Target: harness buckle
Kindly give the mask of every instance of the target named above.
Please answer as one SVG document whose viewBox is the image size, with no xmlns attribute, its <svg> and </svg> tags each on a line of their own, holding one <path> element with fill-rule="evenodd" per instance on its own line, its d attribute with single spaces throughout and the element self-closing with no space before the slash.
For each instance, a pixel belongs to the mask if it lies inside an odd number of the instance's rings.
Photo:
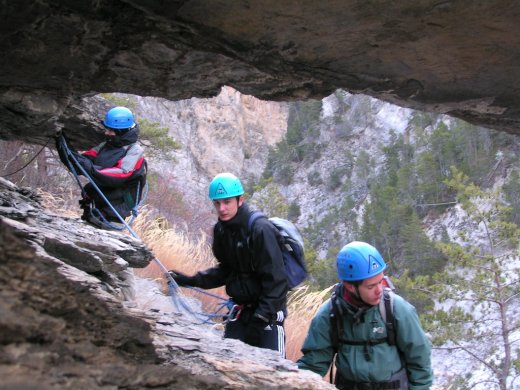
<svg viewBox="0 0 520 390">
<path fill-rule="evenodd" d="M 238 320 L 244 307 L 244 305 L 240 305 L 236 304 L 235 303 L 229 312 L 227 316 L 227 322 L 233 322 Z"/>
</svg>

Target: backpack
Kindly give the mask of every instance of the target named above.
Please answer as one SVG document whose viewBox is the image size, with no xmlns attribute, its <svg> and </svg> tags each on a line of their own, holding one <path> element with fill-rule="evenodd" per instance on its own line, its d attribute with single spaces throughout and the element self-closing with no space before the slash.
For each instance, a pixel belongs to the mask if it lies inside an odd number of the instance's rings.
<svg viewBox="0 0 520 390">
<path fill-rule="evenodd" d="M 379 340 L 375 343 L 387 342 L 389 345 L 396 346 L 396 336 L 395 319 L 393 313 L 393 303 L 395 287 L 389 278 L 386 275 L 383 280 L 384 285 L 382 298 L 380 300 L 379 305 L 379 310 L 386 327 L 387 333 L 387 338 Z M 338 294 L 340 284 L 338 284 L 331 296 L 331 310 L 330 314 L 331 328 L 331 338 L 335 357 L 338 351 L 339 343 L 356 344 L 358 343 L 351 341 L 345 341 L 340 338 L 343 333 L 343 321 L 341 321 L 342 311 L 337 299 L 337 292 Z M 330 371 L 330 383 L 333 383 L 333 365 Z M 364 345 L 368 344 L 373 345 L 370 341 L 359 342 Z"/>
<path fill-rule="evenodd" d="M 304 257 L 304 246 L 302 236 L 294 224 L 288 220 L 276 217 L 272 217 L 268 220 L 276 227 L 280 234 L 279 244 L 282 251 L 285 270 L 289 289 L 292 289 L 302 283 L 307 278 L 308 274 L 305 264 Z M 252 229 L 255 221 L 261 217 L 267 218 L 261 211 L 255 211 L 250 215 L 248 223 L 248 243 L 249 245 Z"/>
</svg>

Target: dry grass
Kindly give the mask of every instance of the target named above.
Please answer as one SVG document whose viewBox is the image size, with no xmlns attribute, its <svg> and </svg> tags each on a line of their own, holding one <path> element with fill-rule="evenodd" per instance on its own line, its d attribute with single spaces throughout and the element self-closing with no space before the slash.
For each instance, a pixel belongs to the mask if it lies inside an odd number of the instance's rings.
<svg viewBox="0 0 520 390">
<path fill-rule="evenodd" d="M 302 356 L 301 349 L 309 328 L 311 320 L 324 301 L 329 298 L 332 290 L 335 286 L 331 286 L 324 290 L 316 292 L 308 292 L 308 286 L 304 285 L 291 292 L 288 301 L 288 309 L 289 315 L 285 323 L 286 335 L 286 351 L 288 359 L 295 361 Z"/>
<path fill-rule="evenodd" d="M 74 208 L 70 205 L 77 204 L 78 200 L 77 192 L 71 191 L 64 193 L 59 196 L 50 193 L 40 188 L 39 187 L 36 191 L 41 200 L 42 206 L 52 211 L 58 215 L 72 218 L 81 216 L 81 209 L 78 207 Z"/>
<path fill-rule="evenodd" d="M 153 252 L 156 257 L 166 269 L 178 271 L 188 275 L 192 275 L 199 271 L 204 270 L 215 265 L 216 261 L 212 254 L 207 236 L 201 231 L 197 236 L 197 241 L 191 240 L 184 233 L 168 227 L 164 220 L 151 218 L 151 213 L 144 207 L 139 216 L 134 222 L 132 228 Z M 205 294 L 200 293 L 190 289 L 183 289 L 183 293 L 187 296 L 192 296 L 201 301 L 203 309 L 209 313 L 215 312 L 222 301 Z M 163 270 L 153 261 L 149 266 L 143 269 L 135 270 L 139 276 L 160 281 L 166 291 L 166 280 Z M 216 289 L 206 291 L 212 294 L 228 299 L 223 286 Z"/>
</svg>

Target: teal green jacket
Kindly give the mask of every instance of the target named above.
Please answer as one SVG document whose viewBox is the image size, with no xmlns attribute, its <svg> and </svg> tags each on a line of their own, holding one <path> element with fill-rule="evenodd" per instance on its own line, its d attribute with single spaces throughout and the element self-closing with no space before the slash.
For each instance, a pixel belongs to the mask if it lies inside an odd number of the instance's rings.
<svg viewBox="0 0 520 390">
<path fill-rule="evenodd" d="M 431 366 L 431 345 L 422 328 L 414 307 L 401 297 L 394 294 L 394 313 L 396 328 L 396 346 L 392 346 L 385 342 L 369 346 L 367 351 L 364 345 L 349 345 L 340 343 L 336 360 L 336 370 L 342 375 L 345 380 L 357 382 L 385 382 L 401 369 L 400 351 L 405 362 L 410 390 L 425 390 L 431 387 L 433 380 L 433 374 Z M 313 319 L 302 348 L 303 355 L 297 362 L 298 368 L 310 370 L 324 376 L 327 372 L 332 362 L 334 353 L 331 338 L 331 300 L 329 299 L 321 306 Z M 362 341 L 386 337 L 386 327 L 377 306 L 372 307 L 365 312 L 361 321 L 357 324 L 354 318 L 354 309 L 338 296 L 337 301 L 343 309 L 343 339 L 354 341 Z M 368 362 L 364 354 L 368 351 Z"/>
</svg>

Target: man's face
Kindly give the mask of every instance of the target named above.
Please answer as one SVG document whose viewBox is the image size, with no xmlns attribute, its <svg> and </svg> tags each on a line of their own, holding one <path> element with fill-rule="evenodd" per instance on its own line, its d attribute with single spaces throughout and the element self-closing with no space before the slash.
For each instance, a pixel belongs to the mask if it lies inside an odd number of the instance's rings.
<svg viewBox="0 0 520 390">
<path fill-rule="evenodd" d="M 238 211 L 238 208 L 242 205 L 243 201 L 243 197 L 241 196 L 237 199 L 236 197 L 219 199 L 213 200 L 213 205 L 217 213 L 219 220 L 224 221 L 228 221 L 235 217 Z"/>
<path fill-rule="evenodd" d="M 114 130 L 107 128 L 105 128 L 104 135 L 107 137 L 113 137 L 117 134 L 116 133 Z"/>
<path fill-rule="evenodd" d="M 362 300 L 367 304 L 371 305 L 375 305 L 379 304 L 383 291 L 383 283 L 384 273 L 380 273 L 380 274 L 364 280 L 362 282 L 358 287 L 359 294 Z M 351 292 L 356 293 L 355 286 L 349 283 L 345 282 L 345 285 Z"/>
</svg>

